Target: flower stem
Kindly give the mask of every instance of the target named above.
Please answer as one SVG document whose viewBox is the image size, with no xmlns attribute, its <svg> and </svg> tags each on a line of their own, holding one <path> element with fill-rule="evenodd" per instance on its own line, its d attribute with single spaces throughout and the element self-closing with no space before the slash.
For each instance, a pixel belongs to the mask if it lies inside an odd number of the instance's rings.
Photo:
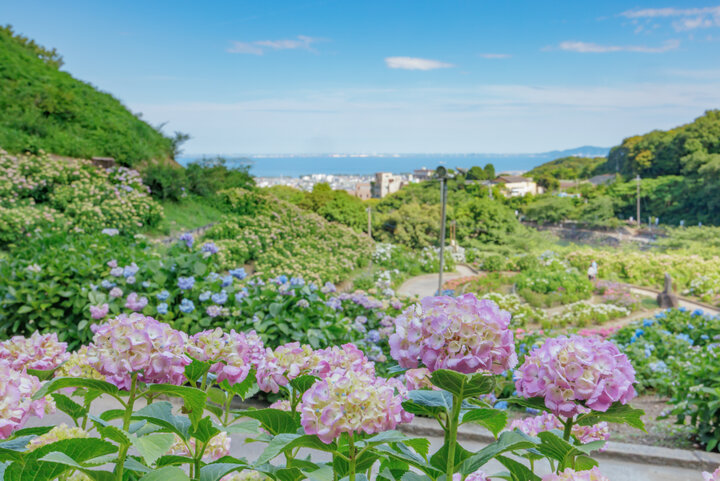
<svg viewBox="0 0 720 481">
<path fill-rule="evenodd" d="M 349 481 L 355 481 L 356 477 L 356 455 L 354 443 L 353 433 L 351 431 L 349 434 L 349 476 Z"/>
<path fill-rule="evenodd" d="M 455 463 L 455 454 L 457 442 L 457 433 L 459 422 L 460 411 L 462 403 L 462 398 L 456 395 L 453 395 L 453 400 L 452 411 L 447 422 L 446 441 L 448 446 L 446 472 L 446 481 L 451 481 L 454 473 Z"/>
<path fill-rule="evenodd" d="M 563 438 L 565 441 L 569 441 L 571 436 L 571 433 L 573 425 L 573 418 L 569 418 L 564 424 L 565 428 L 564 429 Z"/>
<path fill-rule="evenodd" d="M 123 429 L 126 433 L 129 428 L 133 411 L 134 403 L 136 398 L 137 382 L 138 373 L 134 373 L 132 376 L 130 393 L 123 418 Z M 126 459 L 129 447 L 129 443 L 123 443 L 120 449 L 116 472 L 116 479 L 119 481 L 123 480 L 124 463 Z"/>
</svg>

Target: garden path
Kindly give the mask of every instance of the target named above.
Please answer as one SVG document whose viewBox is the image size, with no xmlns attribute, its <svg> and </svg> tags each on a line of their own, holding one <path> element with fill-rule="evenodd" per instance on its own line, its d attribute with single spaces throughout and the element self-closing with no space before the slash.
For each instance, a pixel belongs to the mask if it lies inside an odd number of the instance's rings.
<svg viewBox="0 0 720 481">
<path fill-rule="evenodd" d="M 397 293 L 402 296 L 411 297 L 417 296 L 421 298 L 428 296 L 433 296 L 437 292 L 438 280 L 438 274 L 426 274 L 413 277 L 407 280 L 397 289 Z M 464 265 L 457 265 L 455 272 L 450 272 L 444 273 L 443 278 L 444 282 L 462 277 L 466 277 L 476 275 L 476 272 Z"/>
<path fill-rule="evenodd" d="M 623 460 L 603 458 L 599 461 L 602 472 L 612 481 L 693 481 L 702 479 L 700 470 L 668 466 L 640 464 Z M 265 445 L 261 443 L 247 443 L 247 436 L 232 434 L 231 456 L 242 458 L 252 461 L 258 458 L 264 449 Z M 72 424 L 71 420 L 63 413 L 59 412 L 42 419 L 30 418 L 27 426 L 56 425 L 61 423 Z M 116 409 L 121 406 L 111 398 L 102 398 L 93 403 L 92 412 L 97 415 L 109 409 Z M 471 451 L 477 451 L 484 447 L 485 443 L 474 441 L 462 441 L 463 446 Z M 490 474 L 506 470 L 499 463 L 492 461 L 486 465 L 486 471 Z M 431 451 L 435 451 L 442 446 L 444 440 L 440 437 L 429 437 L 431 444 Z M 325 453 L 320 453 L 313 451 L 312 456 L 320 461 L 325 459 Z M 311 452 L 304 450 L 299 456 L 303 457 Z"/>
</svg>

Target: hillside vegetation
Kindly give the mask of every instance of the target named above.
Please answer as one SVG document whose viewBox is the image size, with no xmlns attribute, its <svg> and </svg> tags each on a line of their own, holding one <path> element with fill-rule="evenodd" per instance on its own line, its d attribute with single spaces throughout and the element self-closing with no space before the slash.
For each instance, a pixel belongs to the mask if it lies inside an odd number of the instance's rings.
<svg viewBox="0 0 720 481">
<path fill-rule="evenodd" d="M 569 156 L 553 160 L 540 165 L 527 172 L 525 175 L 532 178 L 537 179 L 544 176 L 549 176 L 558 179 L 582 179 L 592 177 L 595 173 L 599 166 L 605 163 L 607 159 L 604 157 L 583 157 Z"/>
<path fill-rule="evenodd" d="M 179 143 L 187 137 L 177 133 L 174 138 L 167 137 L 132 113 L 118 100 L 109 94 L 101 92 L 91 85 L 74 78 L 68 73 L 61 71 L 62 59 L 55 50 L 49 50 L 24 37 L 18 35 L 9 27 L 0 27 L 0 146 L 11 153 L 36 152 L 41 151 L 78 158 L 90 158 L 94 156 L 112 156 L 122 165 L 135 166 L 144 161 L 172 158 Z"/>
</svg>

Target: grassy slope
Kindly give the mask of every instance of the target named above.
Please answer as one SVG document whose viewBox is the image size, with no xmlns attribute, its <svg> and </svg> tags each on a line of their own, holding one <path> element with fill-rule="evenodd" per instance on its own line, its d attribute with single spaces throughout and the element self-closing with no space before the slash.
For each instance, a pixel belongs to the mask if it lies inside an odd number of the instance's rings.
<svg viewBox="0 0 720 481">
<path fill-rule="evenodd" d="M 146 232 L 149 237 L 159 237 L 171 235 L 201 227 L 217 221 L 222 217 L 223 213 L 215 208 L 207 204 L 202 198 L 193 197 L 189 197 L 178 202 L 168 201 L 161 202 L 164 212 L 164 218 L 159 224 Z"/>
<path fill-rule="evenodd" d="M 111 95 L 104 93 L 60 70 L 52 63 L 39 58 L 37 51 L 12 35 L 8 28 L 0 28 L 0 147 L 10 152 L 42 149 L 51 153 L 73 157 L 89 158 L 93 156 L 111 156 L 123 165 L 134 166 L 151 159 L 168 159 L 172 154 L 172 141 L 133 114 Z"/>
</svg>

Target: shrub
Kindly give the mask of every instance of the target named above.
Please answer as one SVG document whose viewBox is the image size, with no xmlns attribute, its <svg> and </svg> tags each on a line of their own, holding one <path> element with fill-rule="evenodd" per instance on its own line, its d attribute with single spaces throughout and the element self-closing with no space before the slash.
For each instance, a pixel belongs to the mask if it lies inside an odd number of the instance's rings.
<svg viewBox="0 0 720 481">
<path fill-rule="evenodd" d="M 482 269 L 489 272 L 500 271 L 504 270 L 506 266 L 506 258 L 503 256 L 498 254 L 494 254 L 488 256 L 483 259 L 482 265 Z"/>
</svg>

